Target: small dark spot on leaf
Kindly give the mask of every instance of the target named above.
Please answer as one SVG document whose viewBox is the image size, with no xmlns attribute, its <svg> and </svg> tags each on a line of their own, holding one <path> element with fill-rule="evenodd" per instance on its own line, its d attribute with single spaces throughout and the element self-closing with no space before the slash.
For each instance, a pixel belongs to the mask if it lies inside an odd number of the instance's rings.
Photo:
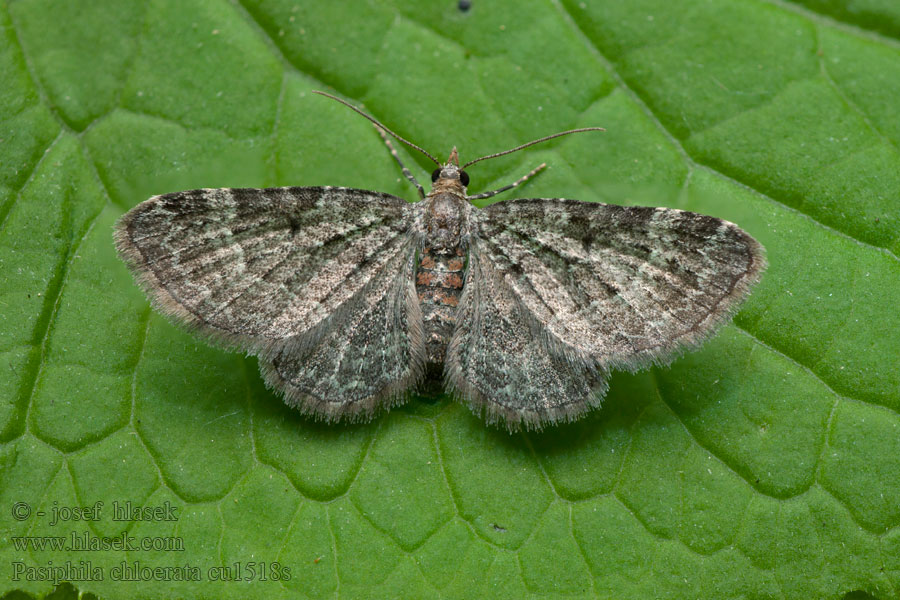
<svg viewBox="0 0 900 600">
<path fill-rule="evenodd" d="M 499 525 L 492 523 L 491 525 L 497 532 L 504 533 L 508 530 L 507 529 Z"/>
<path fill-rule="evenodd" d="M 458 5 L 458 9 L 462 12 L 468 12 L 470 9 L 472 4 L 470 0 L 459 0 Z"/>
</svg>

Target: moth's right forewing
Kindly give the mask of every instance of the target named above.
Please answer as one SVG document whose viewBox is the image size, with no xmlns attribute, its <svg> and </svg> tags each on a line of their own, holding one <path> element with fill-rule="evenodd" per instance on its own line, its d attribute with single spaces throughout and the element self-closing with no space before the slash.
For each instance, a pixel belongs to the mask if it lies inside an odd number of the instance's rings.
<svg viewBox="0 0 900 600">
<path fill-rule="evenodd" d="M 404 250 L 389 261 L 343 309 L 341 318 L 334 321 L 310 342 L 299 345 L 289 343 L 275 355 L 259 363 L 267 385 L 284 393 L 286 403 L 309 415 L 328 421 L 343 419 L 354 421 L 370 419 L 376 412 L 405 401 L 408 389 L 416 387 L 424 375 L 425 353 L 422 316 L 413 280 L 417 242 L 415 235 L 409 235 Z"/>
<path fill-rule="evenodd" d="M 343 306 L 400 253 L 408 252 L 408 236 L 414 212 L 407 202 L 391 195 L 355 189 L 326 187 L 290 187 L 262 189 L 203 189 L 156 196 L 133 208 L 117 223 L 115 235 L 117 249 L 159 311 L 217 341 L 255 353 L 274 354 L 289 340 L 304 336 L 328 319 L 339 318 Z"/>
</svg>

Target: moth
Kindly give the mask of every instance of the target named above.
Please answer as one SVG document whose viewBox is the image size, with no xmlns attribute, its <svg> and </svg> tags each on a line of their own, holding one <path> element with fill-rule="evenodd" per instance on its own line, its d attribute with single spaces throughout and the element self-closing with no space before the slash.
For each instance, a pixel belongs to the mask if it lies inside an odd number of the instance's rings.
<svg viewBox="0 0 900 600">
<path fill-rule="evenodd" d="M 635 370 L 670 361 L 685 349 L 695 347 L 733 314 L 766 267 L 762 246 L 738 226 L 717 218 L 675 209 L 615 205 L 554 198 L 511 199 L 479 209 L 469 202 L 513 189 L 544 168 L 544 164 L 502 189 L 469 196 L 467 167 L 562 135 L 599 128 L 566 131 L 460 165 L 456 147 L 444 163 L 344 100 L 319 91 L 372 120 L 404 174 L 420 193 L 416 203 L 375 191 L 328 186 L 255 189 L 201 189 L 154 196 L 130 210 L 116 223 L 114 243 L 157 310 L 214 342 L 258 356 L 265 384 L 284 395 L 285 403 L 316 419 L 360 421 L 407 400 L 426 380 L 441 380 L 445 390 L 490 422 L 514 431 L 574 420 L 601 403 L 611 369 Z M 436 162 L 429 194 L 403 164 L 387 134 Z"/>
</svg>

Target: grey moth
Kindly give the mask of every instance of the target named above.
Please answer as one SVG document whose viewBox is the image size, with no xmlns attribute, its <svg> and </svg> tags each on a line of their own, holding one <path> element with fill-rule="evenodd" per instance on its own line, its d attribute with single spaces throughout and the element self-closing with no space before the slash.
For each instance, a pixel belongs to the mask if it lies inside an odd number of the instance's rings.
<svg viewBox="0 0 900 600">
<path fill-rule="evenodd" d="M 406 176 L 420 192 L 416 204 L 385 193 L 332 186 L 255 189 L 200 189 L 154 196 L 121 217 L 114 232 L 117 249 L 159 312 L 215 342 L 259 356 L 261 373 L 267 385 L 283 394 L 286 403 L 317 419 L 361 421 L 406 400 L 427 381 L 434 381 L 487 420 L 515 430 L 574 420 L 601 403 L 610 369 L 635 370 L 666 362 L 705 339 L 735 311 L 766 267 L 762 246 L 738 226 L 717 218 L 669 208 L 622 206 L 557 198 L 511 199 L 477 209 L 470 201 L 514 188 L 539 171 L 543 165 L 505 188 L 469 197 L 467 166 L 576 130 L 550 136 L 460 165 L 455 147 L 444 163 L 342 100 L 335 98 L 373 121 Z M 401 161 L 386 134 L 427 155 L 437 165 L 428 194 Z"/>
</svg>

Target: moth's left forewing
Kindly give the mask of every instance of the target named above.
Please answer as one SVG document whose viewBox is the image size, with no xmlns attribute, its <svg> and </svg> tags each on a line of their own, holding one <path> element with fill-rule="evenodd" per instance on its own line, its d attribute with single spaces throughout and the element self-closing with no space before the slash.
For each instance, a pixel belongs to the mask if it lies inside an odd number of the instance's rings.
<svg viewBox="0 0 900 600">
<path fill-rule="evenodd" d="M 529 313 L 537 329 L 545 336 L 549 352 L 577 357 L 602 369 L 616 368 L 639 369 L 651 363 L 667 363 L 682 350 L 700 343 L 734 312 L 766 266 L 762 246 L 748 234 L 728 221 L 677 209 L 621 206 L 561 199 L 526 199 L 501 202 L 476 212 L 472 227 L 484 254 Z"/>
</svg>

